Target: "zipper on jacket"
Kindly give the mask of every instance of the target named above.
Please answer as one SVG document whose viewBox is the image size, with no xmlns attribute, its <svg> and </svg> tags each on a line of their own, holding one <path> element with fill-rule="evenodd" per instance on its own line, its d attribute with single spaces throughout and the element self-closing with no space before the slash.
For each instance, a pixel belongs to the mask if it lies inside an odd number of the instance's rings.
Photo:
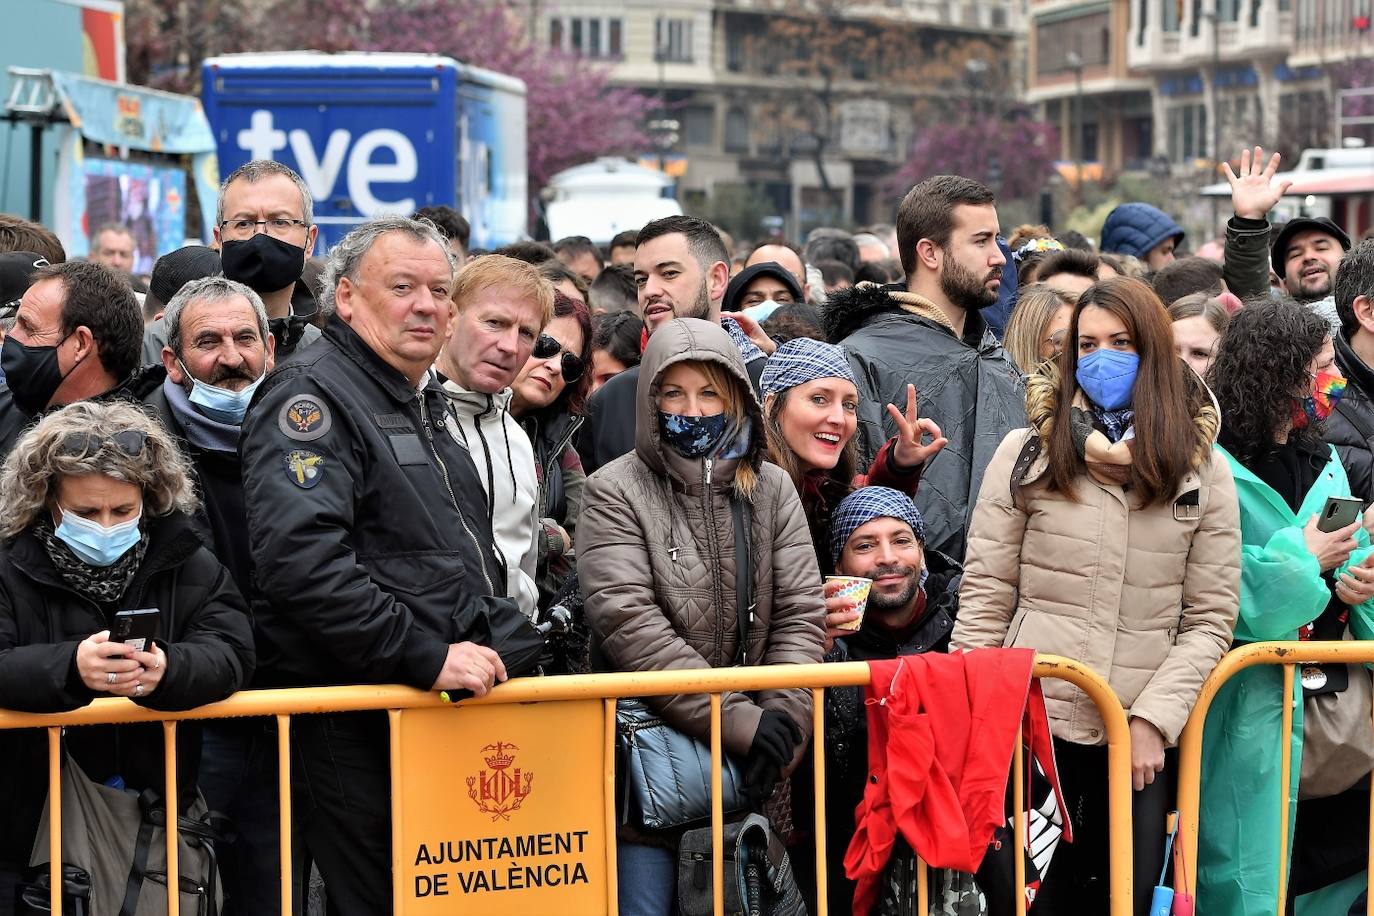
<svg viewBox="0 0 1374 916">
<path fill-rule="evenodd" d="M 471 540 L 476 551 L 483 579 L 490 595 L 497 596 L 496 591 L 486 569 L 479 542 L 469 528 L 452 488 L 447 468 L 437 450 L 423 393 L 417 393 L 421 422 L 430 451 L 438 466 L 447 492 L 464 531 Z"/>
<path fill-rule="evenodd" d="M 713 581 L 713 594 L 716 613 L 716 625 L 713 637 L 713 666 L 721 665 L 725 619 L 720 548 L 713 502 L 710 487 L 712 479 L 714 459 L 706 458 L 704 464 L 703 504 L 707 518 L 707 529 L 711 546 L 711 555 L 714 568 Z"/>
</svg>

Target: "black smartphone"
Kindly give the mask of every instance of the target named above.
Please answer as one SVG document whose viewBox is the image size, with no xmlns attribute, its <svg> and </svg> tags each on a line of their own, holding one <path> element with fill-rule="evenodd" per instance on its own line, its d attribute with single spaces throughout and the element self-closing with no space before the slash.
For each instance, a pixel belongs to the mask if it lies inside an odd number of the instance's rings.
<svg viewBox="0 0 1374 916">
<path fill-rule="evenodd" d="M 111 640 L 129 645 L 136 651 L 147 651 L 147 647 L 156 634 L 160 613 L 158 608 L 145 608 L 147 609 L 122 610 L 116 613 L 112 630 Z"/>
<path fill-rule="evenodd" d="M 1357 498 L 1332 496 L 1327 498 L 1317 524 L 1318 530 L 1325 532 L 1333 532 L 1353 524 L 1357 519 L 1364 506 L 1363 500 Z"/>
</svg>

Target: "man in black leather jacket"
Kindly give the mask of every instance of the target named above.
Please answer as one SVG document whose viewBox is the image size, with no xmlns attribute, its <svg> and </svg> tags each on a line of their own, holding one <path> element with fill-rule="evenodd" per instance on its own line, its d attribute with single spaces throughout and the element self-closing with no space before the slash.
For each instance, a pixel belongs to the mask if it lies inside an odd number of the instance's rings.
<svg viewBox="0 0 1374 916">
<path fill-rule="evenodd" d="M 258 685 L 296 686 L 398 682 L 425 689 L 486 693 L 494 683 L 534 667 L 543 641 L 503 590 L 504 577 L 493 546 L 482 485 L 467 453 L 452 434 L 443 394 L 429 372 L 452 318 L 453 265 L 444 241 L 431 226 L 395 216 L 363 223 L 332 251 L 323 284 L 333 314 L 321 340 L 281 365 L 262 385 L 245 422 L 240 447 L 257 591 L 254 602 L 261 665 Z M 386 717 L 379 713 L 300 717 L 293 721 L 298 821 L 329 889 L 330 904 L 339 914 L 365 916 L 391 912 L 389 743 Z"/>
<path fill-rule="evenodd" d="M 1352 494 L 1366 501 L 1374 500 L 1374 240 L 1366 239 L 1346 254 L 1340 263 L 1334 285 L 1336 308 L 1341 321 L 1341 332 L 1335 339 L 1336 365 L 1348 381 L 1343 397 L 1323 426 L 1323 438 L 1335 446 L 1348 476 Z"/>
</svg>

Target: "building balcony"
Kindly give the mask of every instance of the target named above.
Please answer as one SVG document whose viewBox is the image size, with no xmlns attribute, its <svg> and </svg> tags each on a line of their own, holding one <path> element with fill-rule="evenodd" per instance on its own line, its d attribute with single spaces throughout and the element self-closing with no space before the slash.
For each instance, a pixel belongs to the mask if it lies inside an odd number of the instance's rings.
<svg viewBox="0 0 1374 916">
<path fill-rule="evenodd" d="M 1152 71 L 1173 71 L 1210 65 L 1214 60 L 1225 64 L 1250 63 L 1258 56 L 1283 56 L 1292 48 L 1293 15 L 1291 11 L 1279 11 L 1275 2 L 1266 0 L 1256 12 L 1246 4 L 1238 21 L 1220 21 L 1207 16 L 1196 23 L 1196 35 L 1190 18 L 1186 18 L 1175 31 L 1166 31 L 1153 23 L 1142 33 L 1134 26 L 1128 42 L 1128 63 L 1133 70 Z M 1139 17 L 1139 0 L 1132 17 Z"/>
</svg>

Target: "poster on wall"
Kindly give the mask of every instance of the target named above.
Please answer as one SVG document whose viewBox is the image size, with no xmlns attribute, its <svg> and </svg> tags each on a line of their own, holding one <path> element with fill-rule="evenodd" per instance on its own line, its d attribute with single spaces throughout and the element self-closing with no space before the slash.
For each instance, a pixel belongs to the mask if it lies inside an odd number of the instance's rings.
<svg viewBox="0 0 1374 916">
<path fill-rule="evenodd" d="M 85 203 L 84 211 L 75 212 L 71 235 L 89 240 L 100 227 L 113 223 L 128 227 L 134 237 L 135 249 L 132 274 L 149 274 L 156 259 L 161 255 L 181 247 L 185 242 L 186 175 L 182 169 L 86 157 L 75 177 L 81 182 Z"/>
</svg>

